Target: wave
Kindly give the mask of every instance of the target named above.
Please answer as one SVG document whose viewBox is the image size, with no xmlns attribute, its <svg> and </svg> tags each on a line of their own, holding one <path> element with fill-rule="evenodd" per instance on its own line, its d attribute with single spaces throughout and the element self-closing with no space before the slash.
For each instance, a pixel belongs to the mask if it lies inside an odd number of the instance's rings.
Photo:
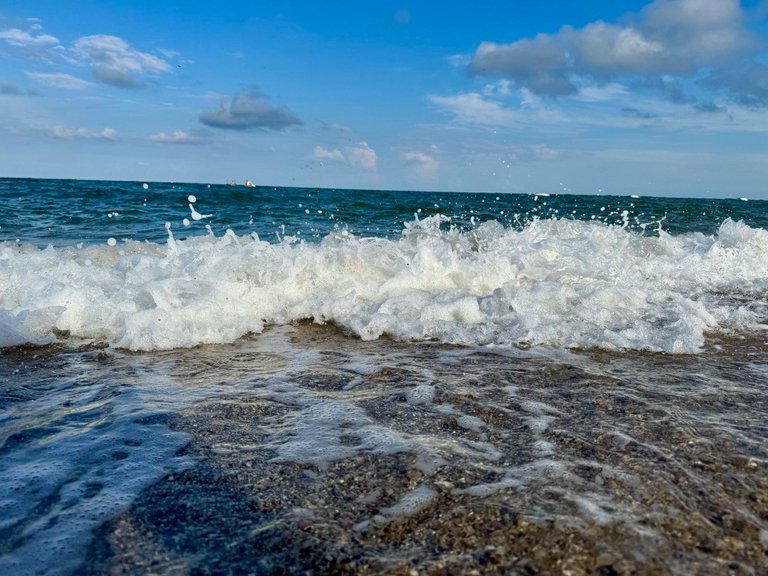
<svg viewBox="0 0 768 576">
<path fill-rule="evenodd" d="M 406 223 L 399 239 L 359 237 L 339 229 L 313 244 L 289 236 L 274 244 L 232 232 L 176 241 L 169 227 L 166 243 L 134 242 L 64 248 L 0 245 L 0 347 L 31 343 L 48 343 L 64 336 L 99 341 L 137 352 L 231 342 L 270 326 L 308 319 L 334 323 L 366 340 L 386 335 L 401 340 L 429 340 L 466 345 L 524 346 L 535 345 L 575 348 L 633 349 L 679 353 L 699 352 L 709 331 L 759 330 L 768 316 L 768 231 L 726 219 L 713 236 L 696 233 L 673 236 L 660 229 L 652 234 L 628 230 L 626 226 L 565 219 L 534 220 L 521 229 L 511 229 L 491 220 L 468 232 L 452 228 L 447 217 L 439 215 Z"/>
</svg>

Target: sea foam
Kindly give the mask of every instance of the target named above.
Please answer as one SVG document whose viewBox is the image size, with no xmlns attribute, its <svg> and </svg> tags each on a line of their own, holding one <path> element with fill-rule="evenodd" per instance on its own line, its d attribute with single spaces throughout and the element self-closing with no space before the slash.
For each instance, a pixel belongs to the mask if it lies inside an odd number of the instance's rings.
<svg viewBox="0 0 768 576">
<path fill-rule="evenodd" d="M 620 225 L 564 219 L 534 220 L 518 231 L 490 220 L 467 232 L 452 228 L 446 217 L 434 216 L 406 223 L 400 238 L 357 237 L 345 231 L 333 232 L 315 244 L 288 237 L 275 244 L 230 232 L 175 241 L 169 228 L 167 244 L 129 241 L 116 245 L 40 249 L 8 243 L 0 246 L 0 346 L 48 342 L 63 336 L 101 341 L 129 350 L 157 350 L 233 341 L 247 334 L 260 333 L 266 325 L 288 323 L 304 319 L 335 323 L 367 340 L 385 335 L 404 340 L 433 340 L 464 345 L 588 347 L 691 353 L 702 348 L 707 331 L 758 330 L 768 314 L 764 296 L 768 287 L 768 231 L 730 220 L 723 221 L 716 235 L 634 232 Z"/>
</svg>

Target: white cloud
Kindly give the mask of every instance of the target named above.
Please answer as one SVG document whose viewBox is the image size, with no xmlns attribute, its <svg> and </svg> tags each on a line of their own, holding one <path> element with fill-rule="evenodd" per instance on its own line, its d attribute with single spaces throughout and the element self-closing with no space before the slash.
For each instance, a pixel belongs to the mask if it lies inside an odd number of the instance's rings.
<svg viewBox="0 0 768 576">
<path fill-rule="evenodd" d="M 512 82 L 505 79 L 503 79 L 496 82 L 487 85 L 483 87 L 482 92 L 484 96 L 507 96 L 511 94 Z"/>
<path fill-rule="evenodd" d="M 136 50 L 120 37 L 109 35 L 92 35 L 79 38 L 73 46 L 72 51 L 77 61 L 89 66 L 93 75 L 98 81 L 120 87 L 135 88 L 143 85 L 137 77 L 144 74 L 168 72 L 171 68 L 166 61 L 159 57 Z"/>
<path fill-rule="evenodd" d="M 129 88 L 138 88 L 143 86 L 143 76 L 169 72 L 171 67 L 166 60 L 161 57 L 141 51 L 133 47 L 125 39 L 112 35 L 91 35 L 78 38 L 69 49 L 59 44 L 59 39 L 44 32 L 38 19 L 30 19 L 30 27 L 27 31 L 15 28 L 0 31 L 0 40 L 20 50 L 20 53 L 29 58 L 45 60 L 50 63 L 66 63 L 90 68 L 93 78 L 97 81 L 115 86 Z M 64 89 L 81 89 L 85 87 L 83 81 L 77 82 L 74 76 L 50 74 L 46 77 L 41 74 L 34 79 L 42 83 Z M 175 51 L 163 49 L 158 51 L 167 57 L 178 56 Z"/>
<path fill-rule="evenodd" d="M 518 115 L 515 111 L 505 107 L 498 102 L 484 98 L 480 93 L 466 93 L 452 96 L 444 96 L 432 95 L 428 96 L 429 101 L 448 111 L 455 116 L 457 120 L 464 123 L 489 126 L 513 126 L 518 119 Z"/>
<path fill-rule="evenodd" d="M 178 130 L 170 133 L 162 132 L 149 136 L 148 139 L 153 142 L 167 144 L 194 145 L 201 144 L 205 141 L 199 137 L 193 135 L 185 131 Z"/>
<path fill-rule="evenodd" d="M 174 50 L 161 48 L 157 50 L 165 57 L 169 59 L 172 59 L 177 57 L 181 55 L 180 54 L 179 52 Z"/>
<path fill-rule="evenodd" d="M 351 165 L 368 170 L 375 171 L 377 167 L 377 153 L 371 148 L 367 142 L 361 141 L 357 146 L 347 147 L 345 149 L 347 158 Z"/>
<path fill-rule="evenodd" d="M 314 158 L 324 160 L 344 161 L 345 157 L 341 151 L 337 149 L 332 150 L 328 150 L 320 146 L 316 146 L 313 151 Z"/>
<path fill-rule="evenodd" d="M 56 138 L 69 140 L 76 139 L 99 140 L 117 141 L 117 132 L 113 129 L 108 127 L 98 132 L 91 131 L 85 128 L 68 128 L 60 125 L 54 127 L 51 131 L 51 135 Z"/>
<path fill-rule="evenodd" d="M 452 66 L 458 68 L 463 68 L 469 65 L 471 61 L 471 55 L 467 54 L 456 54 L 447 57 L 447 62 Z"/>
<path fill-rule="evenodd" d="M 26 75 L 33 80 L 44 85 L 56 88 L 70 90 L 85 90 L 93 84 L 69 74 L 61 73 L 37 73 L 27 72 Z"/>
<path fill-rule="evenodd" d="M 438 160 L 432 156 L 423 152 L 414 151 L 412 152 L 404 152 L 402 156 L 406 163 L 412 166 L 417 177 L 427 180 L 433 180 L 437 178 L 440 164 Z"/>
<path fill-rule="evenodd" d="M 33 33 L 27 32 L 16 28 L 5 30 L 0 30 L 0 39 L 4 40 L 9 44 L 16 47 L 25 48 L 40 48 L 54 46 L 58 44 L 59 40 L 54 36 L 44 33 L 33 34 L 40 30 L 40 26 L 36 24 L 33 28 Z"/>
<path fill-rule="evenodd" d="M 576 99 L 587 102 L 604 102 L 627 96 L 629 93 L 627 87 L 621 84 L 612 82 L 612 83 L 601 85 L 591 85 L 580 87 L 578 94 L 573 97 Z"/>
<path fill-rule="evenodd" d="M 342 162 L 352 167 L 369 171 L 375 171 L 377 168 L 378 157 L 376 152 L 370 146 L 367 142 L 361 141 L 357 145 L 344 147 L 343 151 L 337 148 L 331 149 L 327 149 L 321 146 L 316 146 L 313 150 L 313 158 L 319 160 L 329 160 L 338 162 Z"/>
</svg>

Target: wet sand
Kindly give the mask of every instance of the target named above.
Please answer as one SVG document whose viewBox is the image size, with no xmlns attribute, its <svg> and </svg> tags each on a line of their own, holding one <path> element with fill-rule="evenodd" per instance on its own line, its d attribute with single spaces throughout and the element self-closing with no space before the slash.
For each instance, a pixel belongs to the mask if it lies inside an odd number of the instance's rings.
<svg viewBox="0 0 768 576">
<path fill-rule="evenodd" d="M 292 349 L 312 353 L 308 365 L 291 368 L 292 359 L 252 348 L 255 341 L 151 356 L 189 389 L 216 387 L 217 394 L 150 421 L 189 436 L 183 453 L 193 463 L 144 489 L 127 509 L 98 528 L 79 572 L 87 574 L 633 574 L 768 574 L 768 349 L 762 341 L 735 340 L 711 342 L 706 353 L 695 356 L 634 353 L 504 354 L 425 343 L 361 342 L 332 327 L 301 325 L 284 331 Z M 312 402 L 341 407 L 337 422 L 313 421 Z M 101 361 L 116 362 L 112 351 Z M 316 425 L 302 432 L 301 422 Z"/>
</svg>

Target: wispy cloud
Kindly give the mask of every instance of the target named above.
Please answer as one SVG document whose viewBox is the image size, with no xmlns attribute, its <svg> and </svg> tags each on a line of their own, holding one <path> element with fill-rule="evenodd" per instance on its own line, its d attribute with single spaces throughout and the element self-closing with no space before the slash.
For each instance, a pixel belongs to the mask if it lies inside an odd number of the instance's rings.
<svg viewBox="0 0 768 576">
<path fill-rule="evenodd" d="M 196 145 L 203 144 L 207 141 L 202 136 L 185 131 L 178 130 L 168 133 L 162 132 L 149 136 L 148 139 L 153 142 L 165 144 L 184 145 Z"/>
<path fill-rule="evenodd" d="M 59 44 L 58 38 L 49 34 L 41 32 L 38 24 L 30 31 L 25 31 L 15 28 L 4 30 L 0 30 L 0 40 L 3 40 L 10 45 L 19 48 L 38 48 L 55 46 Z"/>
<path fill-rule="evenodd" d="M 313 151 L 313 157 L 317 159 L 324 160 L 344 161 L 345 158 L 342 152 L 338 149 L 328 150 L 320 146 L 316 146 Z"/>
<path fill-rule="evenodd" d="M 478 93 L 473 92 L 447 96 L 429 95 L 427 100 L 452 114 L 459 122 L 484 126 L 514 126 L 521 118 L 519 113 L 494 100 L 489 99 Z"/>
<path fill-rule="evenodd" d="M 138 88 L 143 86 L 140 76 L 147 74 L 168 72 L 170 68 L 169 64 L 163 59 L 157 56 L 137 50 L 122 38 L 110 35 L 92 35 L 79 38 L 74 44 L 71 52 L 77 62 L 88 66 L 97 81 L 119 87 L 128 88 Z"/>
<path fill-rule="evenodd" d="M 290 126 L 303 124 L 301 120 L 287 109 L 271 105 L 261 91 L 255 85 L 246 92 L 237 93 L 233 98 L 223 98 L 218 110 L 206 110 L 200 113 L 199 118 L 200 122 L 210 127 L 234 130 L 263 129 L 276 130 L 282 130 Z"/>
<path fill-rule="evenodd" d="M 117 141 L 117 132 L 113 129 L 108 127 L 98 132 L 83 128 L 70 128 L 58 125 L 52 128 L 50 133 L 54 138 L 70 140 L 76 139 L 81 140 L 98 140 Z"/>
<path fill-rule="evenodd" d="M 39 73 L 27 72 L 26 75 L 31 79 L 41 84 L 59 89 L 72 90 L 83 90 L 92 86 L 92 83 L 81 79 L 69 74 L 61 73 Z"/>
<path fill-rule="evenodd" d="M 423 152 L 415 151 L 409 151 L 402 154 L 403 160 L 412 168 L 415 175 L 419 178 L 425 180 L 433 180 L 437 178 L 440 165 L 440 161 L 432 155 Z"/>
<path fill-rule="evenodd" d="M 378 162 L 378 156 L 374 149 L 365 141 L 361 141 L 357 145 L 347 146 L 343 147 L 343 151 L 337 148 L 331 149 L 327 149 L 321 146 L 316 146 L 313 150 L 313 158 L 323 161 L 327 160 L 344 163 L 350 166 L 368 171 L 376 171 Z"/>
<path fill-rule="evenodd" d="M 371 171 L 375 171 L 377 167 L 378 158 L 377 154 L 366 141 L 361 141 L 358 145 L 345 148 L 347 158 L 351 165 Z"/>
</svg>

